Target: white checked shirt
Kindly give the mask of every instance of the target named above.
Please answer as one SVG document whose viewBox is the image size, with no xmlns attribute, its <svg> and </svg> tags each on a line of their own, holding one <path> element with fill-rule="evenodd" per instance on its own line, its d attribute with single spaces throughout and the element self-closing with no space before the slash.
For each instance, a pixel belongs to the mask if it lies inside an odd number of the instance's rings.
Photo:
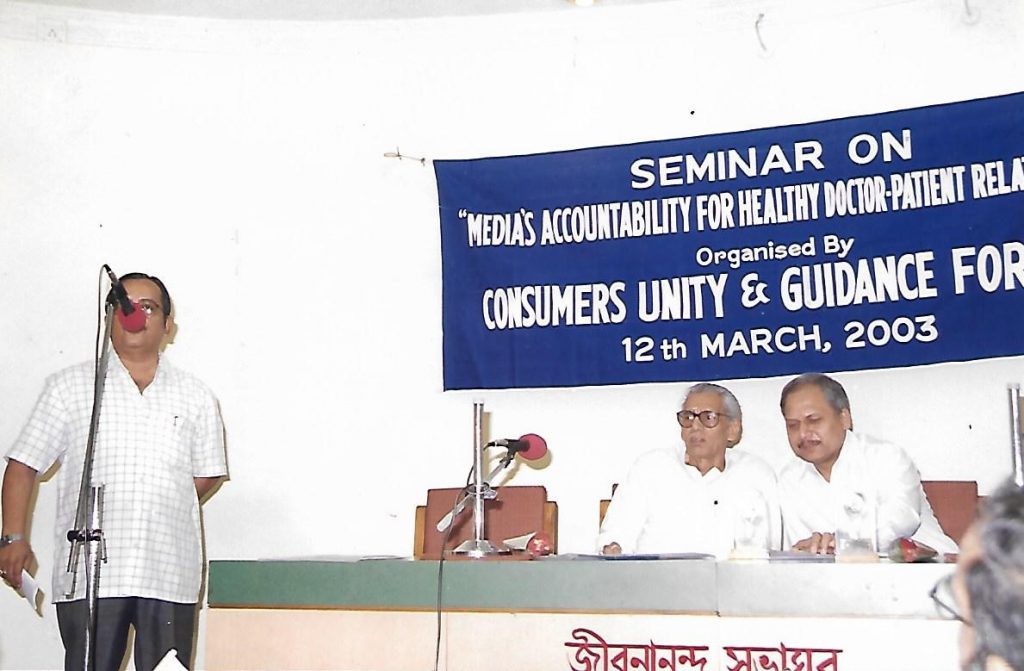
<svg viewBox="0 0 1024 671">
<path fill-rule="evenodd" d="M 180 603 L 194 603 L 198 600 L 203 566 L 199 503 L 192 477 L 213 477 L 226 475 L 223 429 L 216 400 L 204 383 L 168 363 L 162 356 L 155 377 L 142 394 L 119 358 L 110 356 L 95 450 L 93 484 L 105 486 L 102 524 L 108 559 L 100 568 L 100 597 L 145 597 Z M 94 364 L 88 361 L 50 376 L 28 422 L 6 456 L 44 473 L 56 460 L 63 463 L 57 477 L 58 494 L 53 573 L 53 599 L 62 601 L 85 598 L 85 553 L 81 552 L 75 595 L 66 596 L 73 579 L 66 570 L 70 547 L 65 535 L 73 527 L 92 410 Z"/>
</svg>

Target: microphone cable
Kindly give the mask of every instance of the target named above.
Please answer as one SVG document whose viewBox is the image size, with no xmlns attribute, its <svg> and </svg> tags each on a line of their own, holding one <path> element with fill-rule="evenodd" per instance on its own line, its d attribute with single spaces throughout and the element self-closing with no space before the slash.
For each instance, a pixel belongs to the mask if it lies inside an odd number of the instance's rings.
<svg viewBox="0 0 1024 671">
<path fill-rule="evenodd" d="M 435 655 L 433 671 L 439 671 L 439 658 L 441 638 L 442 618 L 443 572 L 446 554 L 456 523 L 454 517 L 456 508 L 461 498 L 468 493 L 474 473 L 475 465 L 468 472 L 465 486 L 454 497 L 452 508 L 453 519 L 449 525 L 442 540 L 440 556 L 439 555 L 436 601 L 435 613 L 436 621 Z"/>
<path fill-rule="evenodd" d="M 97 295 L 99 306 L 99 312 L 97 316 L 94 350 L 94 379 L 99 372 L 102 342 L 102 338 L 105 309 L 105 301 L 103 297 L 103 287 L 104 271 L 102 266 L 98 274 Z"/>
</svg>

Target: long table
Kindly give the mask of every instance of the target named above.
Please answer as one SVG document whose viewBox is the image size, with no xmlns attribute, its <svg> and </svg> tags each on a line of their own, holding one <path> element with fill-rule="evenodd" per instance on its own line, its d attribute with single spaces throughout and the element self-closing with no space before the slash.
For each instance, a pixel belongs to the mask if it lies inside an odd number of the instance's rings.
<svg viewBox="0 0 1024 671">
<path fill-rule="evenodd" d="M 560 557 L 533 561 L 444 561 L 440 616 L 437 612 L 439 562 L 395 559 L 352 561 L 335 558 L 210 562 L 206 644 L 206 669 L 350 669 L 362 671 L 426 671 L 433 668 L 440 622 L 440 669 L 449 671 L 508 670 L 634 671 L 638 670 L 805 671 L 957 671 L 956 623 L 938 619 L 927 590 L 953 567 L 949 564 L 717 562 L 710 560 L 606 560 Z"/>
</svg>

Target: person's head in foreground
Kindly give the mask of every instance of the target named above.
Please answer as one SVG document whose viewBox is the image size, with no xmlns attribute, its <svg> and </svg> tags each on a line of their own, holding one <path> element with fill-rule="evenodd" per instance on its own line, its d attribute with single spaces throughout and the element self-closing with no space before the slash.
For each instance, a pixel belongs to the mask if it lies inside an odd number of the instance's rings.
<svg viewBox="0 0 1024 671">
<path fill-rule="evenodd" d="M 966 671 L 1024 671 L 1024 490 L 1008 481 L 987 499 L 979 519 L 971 526 L 961 541 L 958 565 L 951 579 L 952 594 L 956 609 L 951 614 L 962 623 L 959 643 L 962 668 Z"/>
</svg>

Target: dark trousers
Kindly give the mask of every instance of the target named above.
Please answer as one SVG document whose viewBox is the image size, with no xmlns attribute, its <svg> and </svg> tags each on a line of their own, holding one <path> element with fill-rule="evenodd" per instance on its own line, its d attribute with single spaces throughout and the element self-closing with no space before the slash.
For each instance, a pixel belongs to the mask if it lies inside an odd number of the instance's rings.
<svg viewBox="0 0 1024 671">
<path fill-rule="evenodd" d="M 151 671 L 170 649 L 176 649 L 178 659 L 186 668 L 190 668 L 197 609 L 196 604 L 181 604 L 146 598 L 128 597 L 124 598 L 102 598 L 97 601 L 96 637 L 92 644 L 95 671 L 118 671 L 125 656 L 130 625 L 135 630 L 134 657 L 136 671 Z M 86 599 L 56 604 L 59 629 L 65 649 L 65 671 L 82 671 L 85 667 L 85 642 L 88 617 L 88 605 Z"/>
</svg>

